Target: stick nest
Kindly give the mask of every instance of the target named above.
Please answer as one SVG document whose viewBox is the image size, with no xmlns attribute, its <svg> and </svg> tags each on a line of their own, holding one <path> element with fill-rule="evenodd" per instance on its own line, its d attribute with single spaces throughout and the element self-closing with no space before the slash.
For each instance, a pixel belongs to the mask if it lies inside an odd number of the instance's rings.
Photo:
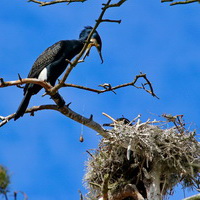
<svg viewBox="0 0 200 200">
<path fill-rule="evenodd" d="M 86 172 L 84 180 L 89 191 L 87 199 L 96 199 L 103 196 L 107 196 L 112 199 L 129 184 L 134 185 L 143 197 L 147 198 L 146 190 L 156 172 L 159 175 L 161 196 L 163 197 L 170 194 L 176 184 L 181 183 L 185 189 L 186 187 L 195 188 L 199 188 L 200 180 L 200 175 L 199 171 L 200 165 L 200 143 L 195 138 L 195 132 L 186 130 L 182 124 L 171 127 L 165 124 L 149 120 L 141 124 L 139 120 L 134 124 L 125 124 L 122 122 L 115 122 L 113 130 L 109 130 L 110 137 L 107 139 L 103 138 L 100 143 L 98 149 L 93 152 L 86 164 Z"/>
</svg>

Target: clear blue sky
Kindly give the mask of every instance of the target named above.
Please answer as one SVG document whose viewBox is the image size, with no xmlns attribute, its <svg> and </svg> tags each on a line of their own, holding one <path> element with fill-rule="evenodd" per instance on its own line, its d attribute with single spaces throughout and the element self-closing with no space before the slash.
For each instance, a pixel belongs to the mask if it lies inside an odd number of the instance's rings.
<svg viewBox="0 0 200 200">
<path fill-rule="evenodd" d="M 97 29 L 103 40 L 103 49 L 104 65 L 100 60 L 94 48 L 86 62 L 77 66 L 70 75 L 68 82 L 96 88 L 99 84 L 107 82 L 115 85 L 131 81 L 141 71 L 147 74 L 152 83 L 156 93 L 160 97 L 159 101 L 143 91 L 131 87 L 118 90 L 116 95 L 109 93 L 99 95 L 75 89 L 67 88 L 62 89 L 61 93 L 65 98 L 67 102 L 72 102 L 71 108 L 76 111 L 86 116 L 93 114 L 96 121 L 102 124 L 109 121 L 100 113 L 105 112 L 115 118 L 123 116 L 133 120 L 138 114 L 142 114 L 142 120 L 153 119 L 164 113 L 183 114 L 186 123 L 199 132 L 200 100 L 200 59 L 199 55 L 200 49 L 200 28 L 199 24 L 200 8 L 198 4 L 170 7 L 167 3 L 161 4 L 159 0 L 150 0 L 146 1 L 136 0 L 128 0 L 122 7 L 112 9 L 106 14 L 106 18 L 115 19 L 122 19 L 121 25 L 107 23 L 103 24 Z M 66 199 L 74 200 L 79 198 L 78 189 L 84 190 L 82 186 L 82 179 L 84 172 L 84 163 L 87 159 L 86 150 L 96 148 L 100 137 L 93 131 L 69 119 L 54 111 L 44 111 L 35 113 L 35 117 L 25 116 L 17 121 L 12 121 L 0 129 L 0 163 L 8 167 L 11 175 L 11 190 L 20 190 L 26 192 L 31 200 L 62 200 Z M 1 71 L 0 76 L 7 80 L 17 80 L 17 73 L 20 73 L 22 77 L 26 77 L 33 63 L 39 54 L 49 46 L 62 39 L 74 39 L 78 38 L 79 33 L 85 25 L 93 25 L 100 12 L 101 5 L 95 1 L 88 0 L 87 2 L 68 5 L 63 4 L 40 8 L 36 4 L 28 3 L 24 0 L 18 1 L 0 0 L 0 61 Z M 16 87 L 1 89 L 0 115 L 5 116 L 15 112 L 22 98 L 22 90 Z M 52 103 L 48 96 L 41 98 L 43 91 L 38 95 L 33 97 L 29 106 Z M 184 193 L 179 186 L 174 196 L 169 197 L 170 200 L 179 200 L 184 197 Z M 79 142 L 79 135 L 83 132 L 85 140 L 84 144 Z M 186 191 L 186 196 L 195 193 Z"/>
</svg>

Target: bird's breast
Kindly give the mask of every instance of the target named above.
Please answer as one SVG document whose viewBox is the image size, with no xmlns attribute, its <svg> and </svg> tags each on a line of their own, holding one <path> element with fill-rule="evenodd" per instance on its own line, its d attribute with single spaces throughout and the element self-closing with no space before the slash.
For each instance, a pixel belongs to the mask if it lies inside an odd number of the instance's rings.
<svg viewBox="0 0 200 200">
<path fill-rule="evenodd" d="M 46 81 L 47 79 L 47 68 L 45 67 L 40 73 L 38 77 L 39 80 Z"/>
</svg>

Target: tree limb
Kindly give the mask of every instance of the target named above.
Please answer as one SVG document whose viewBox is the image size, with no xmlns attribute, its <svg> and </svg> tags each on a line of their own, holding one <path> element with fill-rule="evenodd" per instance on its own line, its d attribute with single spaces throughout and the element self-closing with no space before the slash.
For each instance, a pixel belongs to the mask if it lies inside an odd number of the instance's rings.
<svg viewBox="0 0 200 200">
<path fill-rule="evenodd" d="M 82 86 L 74 84 L 70 84 L 66 83 L 62 86 L 65 87 L 72 87 L 89 91 L 94 92 L 99 94 L 102 93 L 110 91 L 114 92 L 114 90 L 124 87 L 131 86 L 133 86 L 139 89 L 143 89 L 144 90 L 150 94 L 154 97 L 158 98 L 159 100 L 159 97 L 155 94 L 151 83 L 148 79 L 146 75 L 146 74 L 141 73 L 141 74 L 135 76 L 134 80 L 131 82 L 127 83 L 112 87 L 111 85 L 107 83 L 98 86 L 101 86 L 105 88 L 105 89 L 102 90 L 94 89 Z M 139 78 L 144 78 L 146 82 L 147 83 L 142 84 L 140 87 L 135 85 Z M 147 85 L 148 85 L 150 89 L 148 90 L 144 87 Z"/>
<path fill-rule="evenodd" d="M 180 4 L 178 5 L 183 4 L 188 4 L 196 2 L 200 3 L 200 1 L 198 0 L 188 0 L 186 1 L 180 1 L 171 3 L 170 6 L 176 5 Z"/>
<path fill-rule="evenodd" d="M 78 122 L 94 130 L 104 137 L 107 138 L 109 135 L 105 129 L 99 124 L 91 119 L 92 118 L 87 118 L 75 112 L 68 107 L 68 105 L 64 106 L 65 107 L 60 108 L 56 105 L 41 105 L 39 106 L 34 106 L 30 108 L 27 109 L 25 113 L 29 113 L 33 116 L 35 112 L 42 110 L 53 110 L 57 111 L 66 116 L 72 119 L 73 120 Z M 14 118 L 15 114 L 16 113 L 14 113 L 5 117 L 1 116 L 0 115 L 0 120 L 1 118 L 2 122 L 0 122 L 0 127 L 4 125 L 12 119 Z"/>
<path fill-rule="evenodd" d="M 41 86 L 46 90 L 47 90 L 47 91 L 51 89 L 53 87 L 50 84 L 45 81 L 40 80 L 35 78 L 27 78 L 13 81 L 9 81 L 5 82 L 3 78 L 0 78 L 0 88 L 11 86 L 16 86 L 14 85 L 18 86 L 24 84 L 30 83 L 37 84 Z"/>
<path fill-rule="evenodd" d="M 12 81 L 7 81 L 5 82 L 3 78 L 0 78 L 0 88 L 5 87 L 12 86 L 17 85 L 15 86 L 21 85 L 27 83 L 39 84 L 40 85 L 45 89 L 47 94 L 51 96 L 51 97 L 54 101 L 57 105 L 53 105 L 45 106 L 38 106 L 27 109 L 26 113 L 30 113 L 33 115 L 35 111 L 47 109 L 57 110 L 66 116 L 70 118 L 95 130 L 103 136 L 105 137 L 104 130 L 105 129 L 98 127 L 101 125 L 93 124 L 93 120 L 92 118 L 88 119 L 74 112 L 67 107 L 69 106 L 65 106 L 61 108 L 58 107 L 63 100 L 62 96 L 58 93 L 54 94 L 54 93 L 49 92 L 52 88 L 52 86 L 46 82 L 33 78 L 29 78 Z M 103 84 L 105 89 L 104 90 L 100 90 L 88 88 L 83 86 L 72 84 L 64 84 L 63 87 L 73 87 L 90 91 L 98 93 L 103 93 L 109 91 L 113 91 L 120 88 L 128 86 L 133 86 L 137 88 L 143 89 L 152 95 L 158 98 L 155 94 L 153 90 L 153 88 L 149 80 L 147 79 L 146 74 L 142 74 L 137 75 L 133 81 L 129 83 L 123 84 L 113 87 L 111 87 L 110 84 Z M 145 89 L 145 86 L 141 87 L 135 86 L 135 84 L 139 78 L 144 78 L 149 86 L 150 90 Z M 0 127 L 6 124 L 10 119 L 14 118 L 15 114 L 12 114 L 5 117 L 1 116 L 0 115 L 0 119 L 3 121 L 0 123 Z M 109 85 L 110 87 L 106 87 L 105 85 Z"/>
<path fill-rule="evenodd" d="M 46 1 L 31 0 L 28 0 L 28 2 L 31 2 L 39 4 L 41 6 L 46 6 L 55 4 L 60 3 L 65 3 L 80 2 L 84 2 L 87 0 L 58 0 L 46 2 Z"/>
<path fill-rule="evenodd" d="M 106 83 L 99 85 L 100 86 L 106 88 L 101 90 L 86 87 L 84 86 L 74 84 L 64 83 L 62 87 L 72 87 L 89 91 L 94 92 L 99 94 L 102 93 L 110 91 L 113 91 L 123 87 L 132 86 L 133 86 L 139 89 L 143 89 L 154 97 L 158 98 L 159 99 L 157 95 L 155 94 L 151 83 L 148 79 L 146 75 L 146 74 L 141 73 L 141 74 L 135 76 L 134 80 L 131 82 L 119 85 L 112 87 L 110 84 Z M 41 85 L 47 92 L 51 97 L 54 97 L 55 94 L 50 92 L 52 88 L 52 86 L 48 83 L 35 78 L 28 78 L 17 80 L 11 81 L 7 81 L 5 82 L 3 78 L 0 78 L 0 88 L 4 87 L 13 86 L 18 86 L 24 84 L 31 83 Z M 144 78 L 146 82 L 147 83 L 142 84 L 142 88 L 140 85 L 140 87 L 135 85 L 139 78 Z M 150 89 L 148 90 L 144 87 L 147 85 L 148 85 Z"/>
<path fill-rule="evenodd" d="M 161 3 L 167 2 L 172 2 L 172 3 L 170 5 L 170 6 L 184 4 L 188 4 L 197 2 L 200 3 L 200 0 L 189 0 L 181 1 L 173 2 L 174 1 L 175 0 L 161 0 Z"/>
<path fill-rule="evenodd" d="M 114 20 L 106 19 L 102 19 L 101 22 L 112 22 L 120 24 L 121 22 L 121 20 Z"/>
</svg>

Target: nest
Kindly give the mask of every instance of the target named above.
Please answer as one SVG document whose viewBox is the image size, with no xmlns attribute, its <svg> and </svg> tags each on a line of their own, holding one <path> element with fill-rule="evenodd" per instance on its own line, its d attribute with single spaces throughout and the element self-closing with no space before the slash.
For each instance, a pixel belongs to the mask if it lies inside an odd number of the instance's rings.
<svg viewBox="0 0 200 200">
<path fill-rule="evenodd" d="M 182 124 L 176 124 L 172 127 L 167 127 L 160 123 L 148 120 L 147 122 L 142 123 L 138 122 L 134 124 L 125 124 L 122 122 L 115 123 L 113 129 L 109 131 L 110 136 L 109 139 L 102 138 L 98 149 L 93 152 L 86 164 L 86 172 L 84 180 L 89 191 L 86 199 L 95 200 L 103 196 L 108 196 L 108 199 L 132 199 L 122 195 L 121 198 L 117 198 L 117 195 L 122 194 L 124 189 L 128 184 L 136 187 L 137 191 L 144 198 L 148 198 L 147 190 L 153 179 L 153 176 L 158 175 L 159 179 L 159 189 L 161 197 L 162 198 L 170 194 L 177 183 L 181 183 L 184 187 L 199 188 L 200 178 L 199 170 L 200 166 L 200 143 L 195 138 L 195 132 L 186 130 Z"/>
</svg>

